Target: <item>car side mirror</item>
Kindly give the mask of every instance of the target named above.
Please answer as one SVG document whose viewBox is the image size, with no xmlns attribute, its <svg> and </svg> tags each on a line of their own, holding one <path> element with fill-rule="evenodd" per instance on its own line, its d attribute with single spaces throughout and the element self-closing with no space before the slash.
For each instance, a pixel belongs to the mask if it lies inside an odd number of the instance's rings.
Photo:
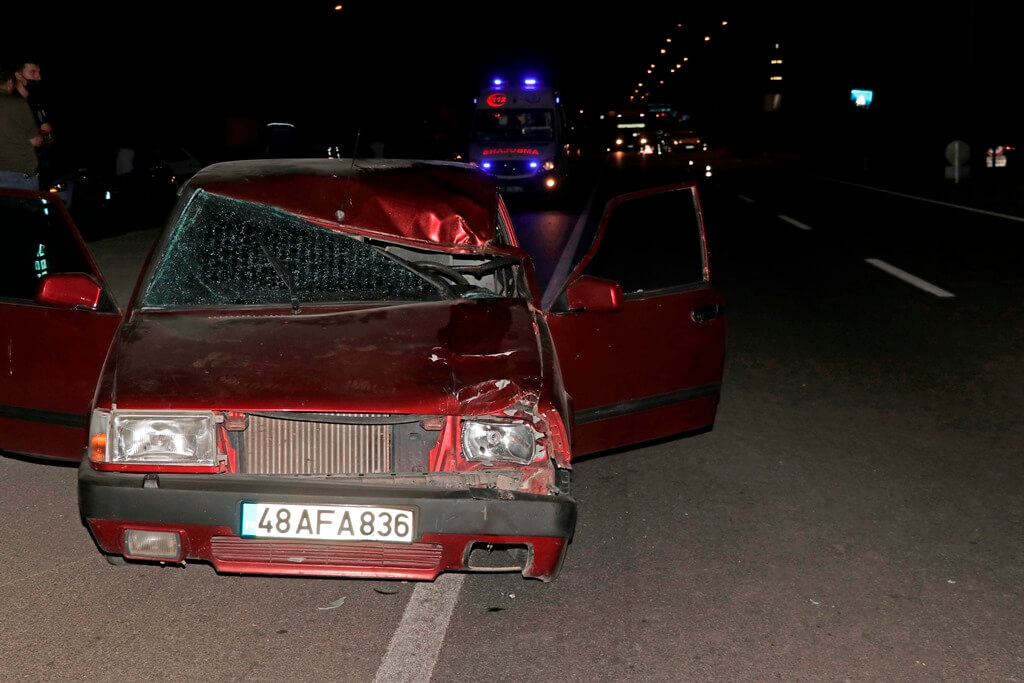
<svg viewBox="0 0 1024 683">
<path fill-rule="evenodd" d="M 42 305 L 67 309 L 86 308 L 94 311 L 98 306 L 103 290 L 99 283 L 90 275 L 82 273 L 44 275 L 40 280 L 37 286 L 35 301 Z"/>
<path fill-rule="evenodd" d="M 613 281 L 588 275 L 584 275 L 570 284 L 566 291 L 569 310 L 585 310 L 591 312 L 614 312 L 623 309 L 624 297 L 621 284 Z"/>
</svg>

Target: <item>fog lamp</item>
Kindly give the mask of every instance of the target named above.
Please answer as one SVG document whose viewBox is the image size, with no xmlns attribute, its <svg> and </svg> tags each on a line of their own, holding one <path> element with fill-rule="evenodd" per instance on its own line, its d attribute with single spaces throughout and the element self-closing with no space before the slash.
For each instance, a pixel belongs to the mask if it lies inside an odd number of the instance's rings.
<svg viewBox="0 0 1024 683">
<path fill-rule="evenodd" d="M 552 177 L 550 177 L 545 180 L 545 186 L 549 189 L 550 189 L 554 188 L 556 184 L 556 180 Z"/>
<path fill-rule="evenodd" d="M 181 560 L 181 542 L 178 532 L 154 531 L 131 529 L 126 529 L 124 533 L 124 556 L 175 561 Z"/>
</svg>

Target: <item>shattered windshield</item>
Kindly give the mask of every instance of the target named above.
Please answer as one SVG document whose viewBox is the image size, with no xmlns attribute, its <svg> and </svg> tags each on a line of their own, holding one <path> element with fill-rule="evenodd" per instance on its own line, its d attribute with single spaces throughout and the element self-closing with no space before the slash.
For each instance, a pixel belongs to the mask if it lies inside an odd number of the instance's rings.
<svg viewBox="0 0 1024 683">
<path fill-rule="evenodd" d="M 319 227 L 295 215 L 270 206 L 197 191 L 180 216 L 143 297 L 142 307 L 194 307 L 248 305 L 290 305 L 297 310 L 299 303 L 382 301 L 390 302 L 438 300 L 451 297 L 441 282 L 389 255 L 385 250 L 334 230 Z"/>
</svg>

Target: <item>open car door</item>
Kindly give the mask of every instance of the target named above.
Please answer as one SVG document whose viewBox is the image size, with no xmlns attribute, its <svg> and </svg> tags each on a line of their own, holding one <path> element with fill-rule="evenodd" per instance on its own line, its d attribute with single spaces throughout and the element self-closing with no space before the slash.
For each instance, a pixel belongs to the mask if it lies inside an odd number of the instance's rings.
<svg viewBox="0 0 1024 683">
<path fill-rule="evenodd" d="M 87 443 L 88 414 L 100 372 L 121 316 L 107 290 L 86 246 L 60 200 L 39 193 L 0 189 L 0 339 L 3 355 L 0 377 L 0 450 L 51 458 L 80 459 Z"/>
<path fill-rule="evenodd" d="M 696 187 L 692 182 L 616 196 L 605 208 L 591 246 L 544 314 L 555 344 L 565 386 L 574 403 L 573 452 L 576 456 L 711 426 L 717 410 L 724 359 L 724 320 L 721 294 L 711 286 L 705 232 Z"/>
</svg>

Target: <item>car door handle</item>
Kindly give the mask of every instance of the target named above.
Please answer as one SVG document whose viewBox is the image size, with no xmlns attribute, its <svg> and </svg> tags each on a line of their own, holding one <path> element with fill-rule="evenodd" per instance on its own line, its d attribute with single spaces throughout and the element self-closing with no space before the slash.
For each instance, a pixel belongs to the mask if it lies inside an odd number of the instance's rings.
<svg viewBox="0 0 1024 683">
<path fill-rule="evenodd" d="M 722 315 L 723 313 L 723 307 L 719 304 L 713 304 L 709 305 L 699 306 L 693 309 L 691 314 L 692 318 L 695 322 L 701 323 L 709 321 Z"/>
</svg>

